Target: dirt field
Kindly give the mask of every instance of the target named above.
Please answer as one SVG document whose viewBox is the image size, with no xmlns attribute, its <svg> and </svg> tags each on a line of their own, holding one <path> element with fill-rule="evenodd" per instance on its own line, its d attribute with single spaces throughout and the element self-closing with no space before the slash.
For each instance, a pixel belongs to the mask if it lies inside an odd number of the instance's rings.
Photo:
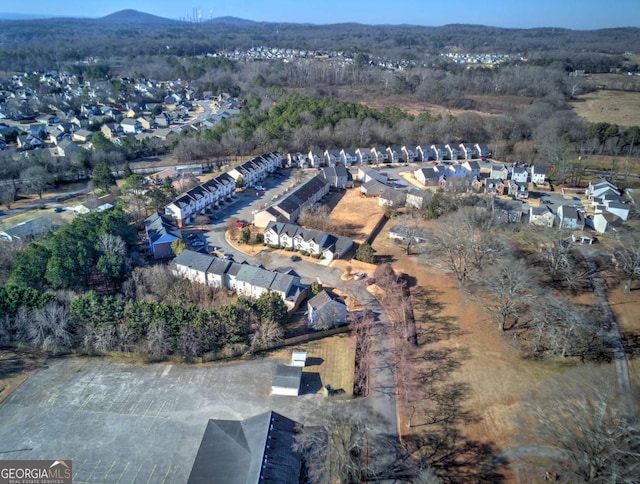
<svg viewBox="0 0 640 484">
<path fill-rule="evenodd" d="M 288 347 L 269 353 L 269 357 L 281 359 L 290 359 L 292 350 L 307 351 L 307 365 L 304 370 L 305 373 L 317 373 L 322 385 L 330 384 L 332 388 L 344 390 L 344 396 L 351 397 L 353 393 L 353 378 L 355 355 L 355 349 L 351 343 L 348 335 L 342 334 L 299 345 L 295 347 Z"/>
<path fill-rule="evenodd" d="M 379 206 L 377 197 L 365 197 L 361 195 L 359 187 L 355 187 L 346 191 L 333 208 L 330 214 L 330 218 L 336 225 L 341 227 L 341 234 L 351 238 L 358 243 L 362 242 L 373 230 L 380 218 L 384 213 L 383 208 Z"/>
<path fill-rule="evenodd" d="M 610 306 L 614 314 L 620 330 L 628 357 L 629 366 L 632 382 L 636 385 L 640 385 L 640 319 L 638 315 L 640 312 L 640 290 L 635 290 L 628 294 L 623 293 L 622 287 L 618 286 L 608 290 L 608 298 Z"/>
<path fill-rule="evenodd" d="M 640 125 L 640 92 L 630 92 L 603 90 L 600 90 L 584 95 L 578 96 L 578 101 L 574 101 L 570 103 L 577 114 L 590 122 L 604 122 L 613 123 L 623 126 L 627 126 Z"/>
</svg>

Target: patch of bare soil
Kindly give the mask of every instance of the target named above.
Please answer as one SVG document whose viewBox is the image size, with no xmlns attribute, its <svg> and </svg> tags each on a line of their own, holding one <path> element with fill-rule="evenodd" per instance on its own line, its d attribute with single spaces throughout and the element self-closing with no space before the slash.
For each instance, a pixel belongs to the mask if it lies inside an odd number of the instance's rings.
<svg viewBox="0 0 640 484">
<path fill-rule="evenodd" d="M 44 353 L 32 350 L 17 350 L 8 348 L 4 348 L 0 350 L 0 404 L 31 375 L 32 372 L 41 367 L 46 363 L 47 357 Z"/>
<path fill-rule="evenodd" d="M 377 197 L 366 197 L 360 193 L 360 189 L 358 187 L 345 191 L 334 205 L 330 213 L 330 218 L 335 227 L 339 228 L 340 234 L 349 237 L 357 242 L 361 242 L 367 238 L 372 232 L 380 219 L 385 214 L 383 208 L 379 206 Z"/>
</svg>

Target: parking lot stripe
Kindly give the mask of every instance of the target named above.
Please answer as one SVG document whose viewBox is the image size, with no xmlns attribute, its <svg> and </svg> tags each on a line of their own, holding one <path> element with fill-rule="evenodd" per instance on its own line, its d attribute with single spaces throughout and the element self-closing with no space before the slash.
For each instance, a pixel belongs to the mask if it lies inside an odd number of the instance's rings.
<svg viewBox="0 0 640 484">
<path fill-rule="evenodd" d="M 112 470 L 116 463 L 116 461 L 113 461 L 111 465 L 107 471 L 104 477 L 104 478 L 106 482 L 108 476 Z"/>
<path fill-rule="evenodd" d="M 157 467 L 157 464 L 155 464 L 150 474 L 148 479 L 147 480 L 147 484 L 149 484 L 151 481 L 153 475 Z"/>
<path fill-rule="evenodd" d="M 119 483 L 124 475 L 130 464 L 130 462 L 127 462 L 118 479 L 116 482 L 116 484 L 120 484 Z"/>
</svg>

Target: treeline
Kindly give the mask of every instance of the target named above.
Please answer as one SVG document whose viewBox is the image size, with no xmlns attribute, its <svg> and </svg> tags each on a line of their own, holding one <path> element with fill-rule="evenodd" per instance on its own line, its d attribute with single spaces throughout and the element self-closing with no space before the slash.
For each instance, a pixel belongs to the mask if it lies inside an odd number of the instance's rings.
<svg viewBox="0 0 640 484">
<path fill-rule="evenodd" d="M 129 218 L 119 206 L 113 210 L 76 217 L 70 225 L 54 233 L 50 233 L 37 241 L 28 245 L 15 255 L 9 279 L 9 284 L 44 291 L 48 289 L 85 290 L 91 285 L 116 284 L 125 279 L 131 269 L 127 251 L 137 242 L 137 233 L 129 222 Z"/>
<path fill-rule="evenodd" d="M 69 304 L 58 302 L 52 295 L 41 295 L 32 290 L 9 285 L 0 288 L 0 295 L 10 297 L 10 303 L 2 302 L 3 316 L 0 322 L 0 344 L 21 343 L 52 351 L 73 350 L 90 354 L 104 354 L 108 352 L 135 353 L 153 361 L 163 360 L 172 355 L 179 355 L 184 361 L 192 361 L 212 352 L 215 357 L 233 356 L 266 348 L 282 338 L 283 332 L 280 325 L 288 319 L 287 307 L 277 293 L 267 292 L 254 301 L 239 297 L 236 304 L 228 304 L 212 309 L 203 309 L 192 306 L 170 305 L 163 302 L 126 299 L 113 296 L 99 296 L 92 292 L 73 297 Z M 24 297 L 23 301 L 17 302 L 16 297 Z"/>
</svg>

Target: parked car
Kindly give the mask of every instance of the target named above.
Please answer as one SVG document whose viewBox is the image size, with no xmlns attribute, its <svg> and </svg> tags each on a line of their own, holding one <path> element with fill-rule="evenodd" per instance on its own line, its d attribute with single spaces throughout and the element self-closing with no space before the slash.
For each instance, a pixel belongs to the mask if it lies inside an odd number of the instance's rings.
<svg viewBox="0 0 640 484">
<path fill-rule="evenodd" d="M 233 254 L 230 253 L 226 253 L 226 251 L 223 255 L 224 258 L 227 259 L 233 259 Z"/>
<path fill-rule="evenodd" d="M 292 255 L 290 258 L 290 260 L 296 262 L 301 260 L 301 257 L 297 255 Z"/>
<path fill-rule="evenodd" d="M 354 280 L 360 280 L 365 278 L 366 277 L 367 277 L 366 273 L 362 272 L 360 272 L 354 275 Z"/>
<path fill-rule="evenodd" d="M 249 225 L 248 222 L 247 222 L 243 220 L 238 220 L 236 223 L 236 227 L 243 228 L 248 225 Z"/>
<path fill-rule="evenodd" d="M 56 207 L 54 210 L 54 212 L 59 213 L 65 211 L 65 208 L 63 207 Z"/>
</svg>

